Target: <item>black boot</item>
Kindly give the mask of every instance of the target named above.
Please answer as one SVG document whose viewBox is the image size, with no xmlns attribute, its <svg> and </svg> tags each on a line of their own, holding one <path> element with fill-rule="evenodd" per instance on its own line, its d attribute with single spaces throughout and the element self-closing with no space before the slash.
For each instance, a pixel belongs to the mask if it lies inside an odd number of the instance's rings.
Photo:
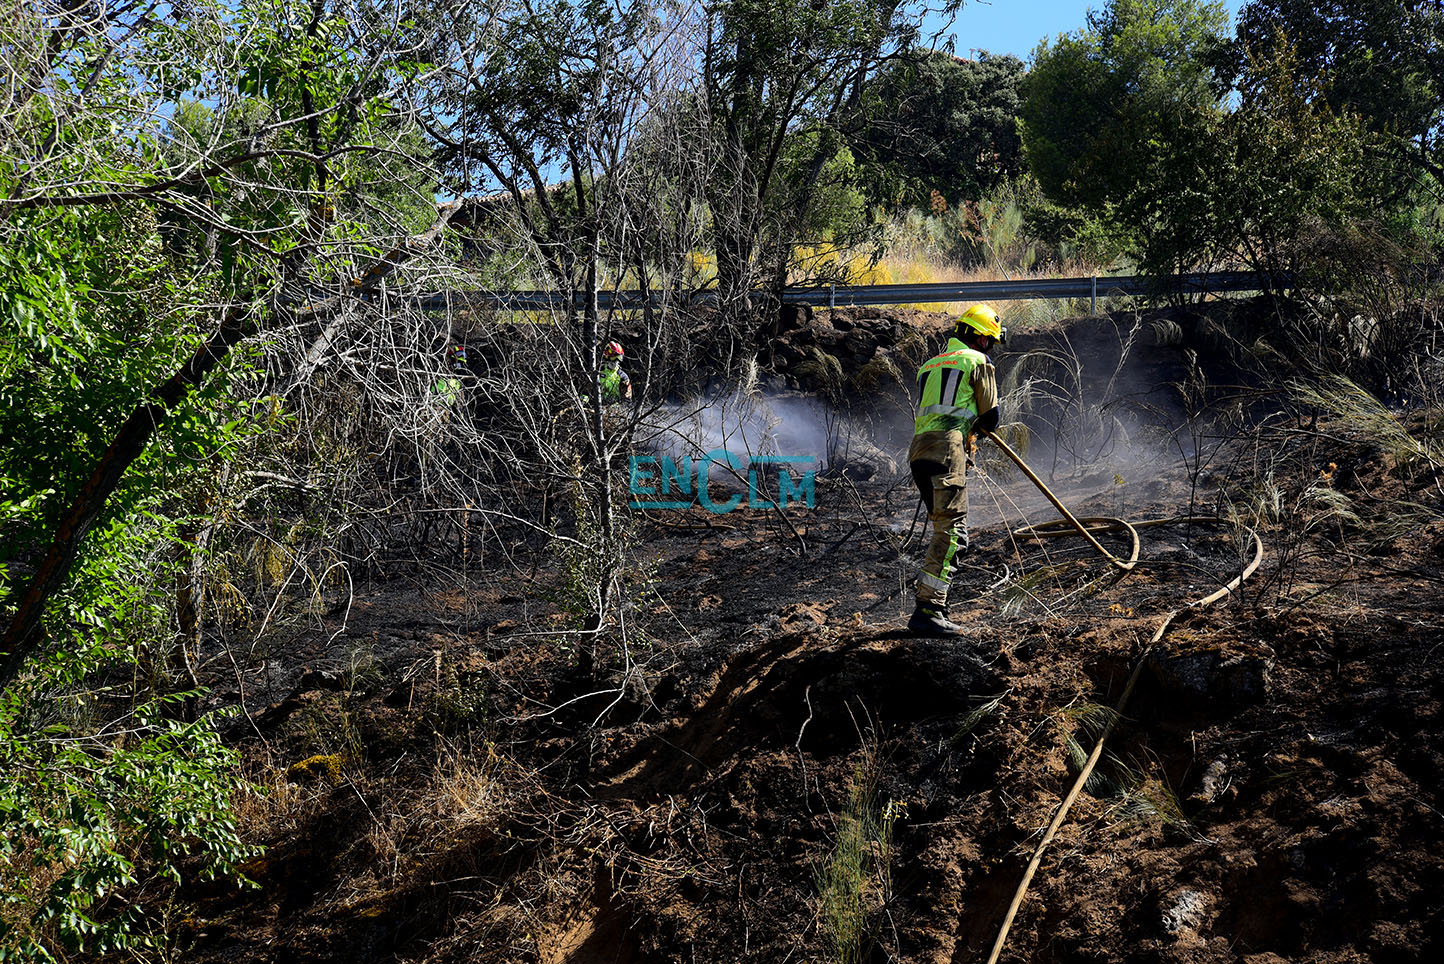
<svg viewBox="0 0 1444 964">
<path fill-rule="evenodd" d="M 962 629 L 948 619 L 945 611 L 941 606 L 919 602 L 908 622 L 908 630 L 913 636 L 930 637 L 946 637 L 959 635 Z"/>
</svg>

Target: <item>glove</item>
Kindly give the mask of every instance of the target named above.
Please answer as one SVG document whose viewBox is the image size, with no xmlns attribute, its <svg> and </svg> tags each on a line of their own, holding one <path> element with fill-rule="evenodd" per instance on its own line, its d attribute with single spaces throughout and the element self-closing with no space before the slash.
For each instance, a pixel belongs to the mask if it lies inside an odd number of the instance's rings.
<svg viewBox="0 0 1444 964">
<path fill-rule="evenodd" d="M 977 418 L 973 425 L 973 429 L 974 433 L 979 434 L 986 432 L 993 432 L 997 428 L 1000 418 L 1000 408 L 996 406 L 984 413 Z"/>
</svg>

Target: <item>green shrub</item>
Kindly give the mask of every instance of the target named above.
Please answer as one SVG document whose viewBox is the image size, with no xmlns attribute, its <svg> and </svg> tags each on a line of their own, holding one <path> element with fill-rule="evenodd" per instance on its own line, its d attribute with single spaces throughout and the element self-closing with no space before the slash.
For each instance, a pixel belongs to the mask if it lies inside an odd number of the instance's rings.
<svg viewBox="0 0 1444 964">
<path fill-rule="evenodd" d="M 189 724 L 166 718 L 166 711 L 190 694 L 180 694 L 139 707 L 132 716 L 81 735 L 73 726 L 38 717 L 29 695 L 12 691 L 0 706 L 0 961 L 54 961 L 70 954 L 97 954 L 144 947 L 150 943 L 143 921 L 124 896 L 140 888 L 180 884 L 186 875 L 210 879 L 229 874 L 256 851 L 241 840 L 230 807 L 237 761 L 207 720 Z M 84 702 L 98 698 L 84 691 L 73 691 L 67 699 Z"/>
</svg>

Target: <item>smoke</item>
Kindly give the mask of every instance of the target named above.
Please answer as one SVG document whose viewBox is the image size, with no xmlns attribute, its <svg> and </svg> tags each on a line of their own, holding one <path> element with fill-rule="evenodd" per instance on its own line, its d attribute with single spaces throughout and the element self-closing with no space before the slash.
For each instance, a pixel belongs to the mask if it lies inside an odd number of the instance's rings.
<svg viewBox="0 0 1444 964">
<path fill-rule="evenodd" d="M 732 391 L 709 398 L 699 397 L 680 403 L 664 403 L 643 422 L 636 436 L 639 444 L 657 456 L 697 458 L 717 449 L 726 449 L 746 466 L 758 456 L 804 457 L 814 459 L 808 466 L 822 471 L 830 460 L 842 427 L 840 416 L 821 401 L 799 394 Z"/>
</svg>

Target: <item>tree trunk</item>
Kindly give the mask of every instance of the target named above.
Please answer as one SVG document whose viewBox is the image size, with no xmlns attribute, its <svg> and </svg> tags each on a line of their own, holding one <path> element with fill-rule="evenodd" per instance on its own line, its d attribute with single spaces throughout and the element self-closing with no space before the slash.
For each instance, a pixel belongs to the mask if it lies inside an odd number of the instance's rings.
<svg viewBox="0 0 1444 964">
<path fill-rule="evenodd" d="M 26 660 L 38 649 L 44 635 L 43 611 L 68 578 L 83 539 L 97 521 L 130 465 L 142 454 L 160 426 L 187 395 L 199 385 L 227 357 L 234 346 L 257 329 L 258 303 L 231 308 L 212 337 L 177 371 L 128 416 L 59 521 L 49 549 L 19 597 L 17 609 L 0 641 L 0 690 L 15 682 Z M 436 222 L 424 233 L 387 253 L 352 282 L 348 296 L 357 296 L 374 287 L 438 237 L 460 206 L 454 203 L 444 206 Z M 346 298 L 336 297 L 306 311 L 307 315 L 345 308 Z"/>
<path fill-rule="evenodd" d="M 54 540 L 23 593 L 16 611 L 0 643 L 0 688 L 8 687 L 17 678 L 26 659 L 36 651 L 44 635 L 43 618 L 46 605 L 65 583 L 83 540 L 98 519 L 127 469 L 144 451 L 160 425 L 191 390 L 199 386 L 204 379 L 254 327 L 254 310 L 249 306 L 232 309 L 213 336 L 191 358 L 127 418 L 58 523 Z"/>
</svg>

